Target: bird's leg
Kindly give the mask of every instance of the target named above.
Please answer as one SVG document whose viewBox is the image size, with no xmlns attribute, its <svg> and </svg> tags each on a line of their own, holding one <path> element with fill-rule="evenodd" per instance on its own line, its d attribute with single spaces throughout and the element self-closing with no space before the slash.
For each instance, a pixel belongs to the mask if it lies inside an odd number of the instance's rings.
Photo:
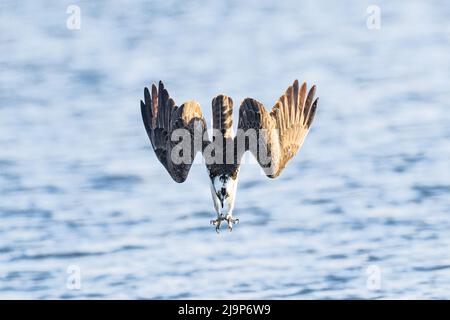
<svg viewBox="0 0 450 320">
<path fill-rule="evenodd" d="M 230 213 L 225 217 L 225 221 L 226 220 L 228 224 L 228 228 L 230 232 L 232 231 L 233 227 L 234 224 L 239 223 L 239 219 L 237 218 L 233 218 L 232 214 Z"/>
<path fill-rule="evenodd" d="M 219 233 L 220 227 L 222 221 L 226 219 L 225 218 L 223 214 L 218 214 L 218 215 L 217 219 L 213 220 L 210 221 L 210 223 L 216 227 L 215 229 L 217 233 Z"/>
</svg>

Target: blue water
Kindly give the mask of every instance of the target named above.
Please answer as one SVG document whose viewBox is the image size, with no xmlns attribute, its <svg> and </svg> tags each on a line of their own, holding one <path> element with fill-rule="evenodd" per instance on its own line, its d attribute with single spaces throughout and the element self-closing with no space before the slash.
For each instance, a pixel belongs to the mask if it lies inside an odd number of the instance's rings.
<svg viewBox="0 0 450 320">
<path fill-rule="evenodd" d="M 381 11 L 381 30 L 366 28 L 367 10 L 372 1 L 230 1 L 220 4 L 215 1 L 165 1 L 160 3 L 123 1 L 0 1 L 0 298 L 92 298 L 107 299 L 206 298 L 329 299 L 352 298 L 450 298 L 450 6 L 447 1 L 377 1 Z M 208 120 L 212 96 L 222 92 L 232 96 L 237 106 L 247 96 L 255 97 L 269 107 L 295 78 L 317 84 L 320 102 L 316 120 L 303 148 L 277 180 L 266 179 L 257 166 L 250 163 L 242 167 L 235 211 L 241 222 L 232 233 L 216 234 L 208 222 L 215 217 L 205 167 L 194 165 L 185 184 L 173 182 L 152 152 L 141 119 L 139 104 L 145 86 L 162 79 L 178 104 L 191 98 L 199 101 Z M 81 30 L 66 29 L 67 5 L 76 3 L 81 9 Z M 79 291 L 67 285 L 69 266 L 77 266 L 81 273 Z M 377 270 L 377 286 L 370 286 L 370 270 Z"/>
</svg>

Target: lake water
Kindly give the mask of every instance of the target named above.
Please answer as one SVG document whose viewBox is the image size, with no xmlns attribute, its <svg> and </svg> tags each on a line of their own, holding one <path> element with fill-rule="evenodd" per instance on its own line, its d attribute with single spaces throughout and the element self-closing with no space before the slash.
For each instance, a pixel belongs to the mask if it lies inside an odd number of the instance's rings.
<svg viewBox="0 0 450 320">
<path fill-rule="evenodd" d="M 78 299 L 239 298 L 259 299 L 450 298 L 450 4 L 446 1 L 377 1 L 380 11 L 380 30 L 366 27 L 372 13 L 371 1 L 228 1 L 223 3 L 196 1 L 133 2 L 117 1 L 0 1 L 0 298 Z M 209 222 L 215 215 L 204 165 L 194 165 L 185 184 L 174 183 L 152 152 L 141 118 L 139 101 L 143 96 L 143 87 L 162 79 L 177 103 L 196 98 L 201 103 L 206 119 L 210 119 L 211 98 L 222 91 L 232 97 L 237 107 L 246 96 L 257 98 L 269 108 L 295 78 L 317 84 L 320 101 L 315 123 L 302 149 L 277 180 L 267 179 L 254 163 L 242 166 L 234 215 L 241 219 L 231 234 L 224 229 L 218 236 Z M 68 30 L 66 9 L 73 3 L 81 9 L 80 30 Z"/>
</svg>

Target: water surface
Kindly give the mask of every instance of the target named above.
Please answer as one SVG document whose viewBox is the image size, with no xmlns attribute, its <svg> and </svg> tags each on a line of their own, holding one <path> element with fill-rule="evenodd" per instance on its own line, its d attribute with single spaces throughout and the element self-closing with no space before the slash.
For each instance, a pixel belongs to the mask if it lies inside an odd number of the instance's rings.
<svg viewBox="0 0 450 320">
<path fill-rule="evenodd" d="M 230 1 L 223 3 L 196 1 L 133 2 L 113 1 L 75 1 L 81 9 L 81 30 L 66 29 L 67 7 L 72 1 L 0 1 L 0 298 L 80 299 L 237 298 L 263 299 L 450 298 L 450 111 L 450 24 L 450 5 L 445 1 L 381 1 L 381 30 L 369 30 L 366 25 L 368 1 L 282 1 Z M 317 84 L 320 101 L 315 123 L 301 151 L 277 180 L 267 179 L 255 164 L 242 167 L 235 211 L 241 222 L 232 233 L 223 232 L 218 236 L 208 222 L 215 216 L 204 165 L 194 165 L 185 184 L 174 183 L 154 155 L 143 127 L 139 107 L 144 87 L 162 79 L 178 104 L 189 99 L 199 100 L 209 120 L 211 98 L 222 91 L 233 98 L 236 106 L 247 96 L 256 97 L 269 108 L 295 78 Z M 67 288 L 67 267 L 75 265 L 81 269 L 81 290 Z M 381 271 L 379 286 L 371 287 L 369 270 Z"/>
</svg>

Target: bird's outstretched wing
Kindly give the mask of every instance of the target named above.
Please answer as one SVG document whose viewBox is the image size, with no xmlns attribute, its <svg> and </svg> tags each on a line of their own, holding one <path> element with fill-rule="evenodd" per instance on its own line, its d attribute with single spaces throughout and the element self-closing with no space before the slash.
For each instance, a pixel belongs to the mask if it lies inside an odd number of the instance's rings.
<svg viewBox="0 0 450 320">
<path fill-rule="evenodd" d="M 261 166 L 268 177 L 274 178 L 278 176 L 285 167 L 288 162 L 297 152 L 301 146 L 309 130 L 315 115 L 318 101 L 318 97 L 313 103 L 316 88 L 314 85 L 307 93 L 306 82 L 300 88 L 297 79 L 278 100 L 269 113 L 260 102 L 250 98 L 246 98 L 242 103 L 240 107 L 239 114 L 238 133 L 235 139 L 240 139 L 245 141 L 245 146 L 242 151 L 238 156 L 239 160 L 245 150 L 250 150 Z M 255 139 L 251 140 L 252 134 Z"/>
<path fill-rule="evenodd" d="M 186 179 L 197 152 L 202 151 L 208 141 L 203 139 L 207 135 L 206 130 L 206 124 L 199 104 L 193 101 L 187 102 L 178 107 L 165 88 L 160 80 L 158 90 L 153 83 L 151 93 L 146 87 L 144 90 L 144 101 L 141 100 L 141 109 L 143 121 L 149 138 L 157 157 L 167 170 L 173 179 L 179 183 L 184 182 Z"/>
</svg>

